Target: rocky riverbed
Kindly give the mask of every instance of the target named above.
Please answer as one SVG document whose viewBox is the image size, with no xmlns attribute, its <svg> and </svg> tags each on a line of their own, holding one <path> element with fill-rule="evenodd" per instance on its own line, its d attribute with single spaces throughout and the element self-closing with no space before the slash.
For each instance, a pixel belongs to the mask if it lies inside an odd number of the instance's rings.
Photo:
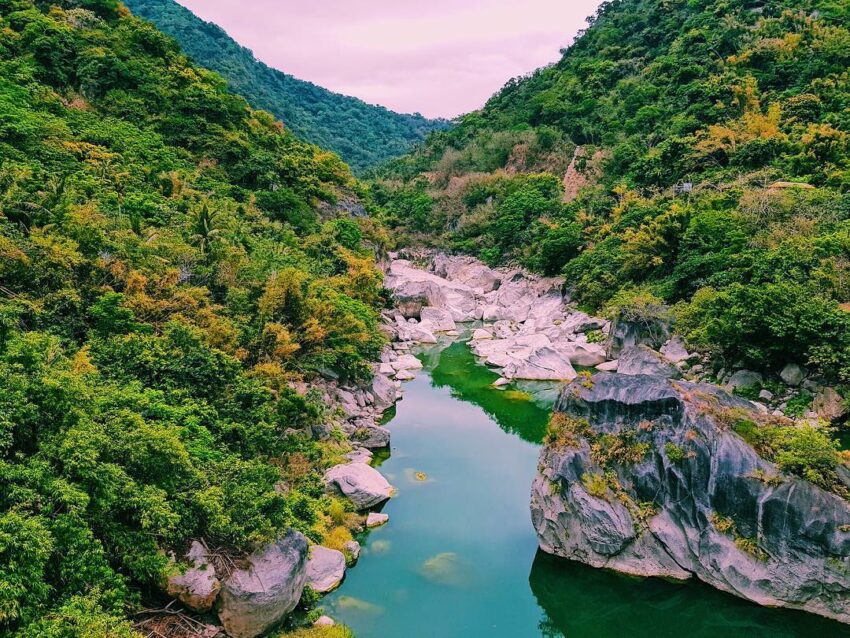
<svg viewBox="0 0 850 638">
<path fill-rule="evenodd" d="M 730 397 L 717 386 L 699 383 L 709 379 L 724 383 L 729 391 L 763 383 L 763 376 L 744 370 L 718 370 L 709 359 L 688 352 L 667 323 L 593 317 L 575 308 L 561 279 L 539 277 L 517 269 L 493 269 L 470 257 L 419 254 L 407 260 L 393 254 L 385 267 L 385 283 L 396 304 L 381 317 L 390 342 L 374 367 L 374 378 L 365 385 L 346 384 L 328 370 L 323 377 L 297 387 L 300 392 L 318 392 L 330 410 L 326 421 L 309 432 L 317 440 L 343 435 L 352 446 L 345 462 L 329 469 L 324 476 L 328 491 L 349 500 L 367 528 L 388 522 L 377 510 L 393 495 L 393 487 L 371 463 L 374 451 L 390 447 L 390 432 L 380 425 L 382 415 L 402 397 L 403 382 L 414 378 L 423 365 L 410 350 L 458 335 L 459 323 L 477 322 L 469 346 L 480 362 L 499 373 L 495 387 L 526 380 L 572 383 L 561 395 L 558 410 L 588 418 L 596 432 L 620 436 L 625 428 L 654 424 L 641 434 L 655 452 L 633 468 L 615 467 L 616 489 L 605 494 L 584 484 L 589 473 L 613 470 L 599 466 L 588 431 L 565 446 L 545 446 L 533 490 L 532 513 L 541 548 L 557 555 L 634 574 L 699 578 L 717 587 L 763 604 L 796 607 L 846 621 L 850 536 L 850 514 L 844 501 L 798 479 L 777 481 L 775 468 L 760 459 L 746 444 L 694 410 L 691 394 L 704 392 L 724 408 L 778 414 L 804 388 L 813 394 L 809 419 L 841 417 L 843 405 L 793 363 L 779 373 L 784 390 L 759 394 L 759 402 Z M 361 551 L 355 540 L 341 551 L 310 544 L 300 533 L 293 533 L 243 559 L 241 568 L 219 574 L 202 543 L 195 543 L 166 586 L 167 592 L 198 613 L 216 612 L 227 636 L 250 638 L 266 634 L 293 610 L 307 584 L 320 595 L 338 587 Z M 671 460 L 669 443 L 685 450 L 685 459 Z M 206 635 L 215 636 L 221 629 L 211 624 Z M 735 522 L 727 529 L 724 516 Z M 320 625 L 334 622 L 323 616 Z"/>
</svg>

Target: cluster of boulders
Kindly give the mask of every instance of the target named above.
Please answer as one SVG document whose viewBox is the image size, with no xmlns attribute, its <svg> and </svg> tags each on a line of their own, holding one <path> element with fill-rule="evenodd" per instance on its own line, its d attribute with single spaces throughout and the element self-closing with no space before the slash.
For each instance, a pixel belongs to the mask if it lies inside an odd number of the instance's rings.
<svg viewBox="0 0 850 638">
<path fill-rule="evenodd" d="M 199 613 L 216 612 L 224 632 L 233 638 L 254 638 L 263 634 L 280 623 L 298 604 L 304 587 L 308 582 L 309 548 L 307 540 L 300 532 L 291 531 L 280 539 L 235 562 L 224 557 L 217 568 L 214 554 L 198 541 L 193 543 L 182 564 L 175 564 L 166 584 L 166 591 L 189 609 Z M 215 636 L 221 632 L 211 624 L 206 635 Z"/>
<path fill-rule="evenodd" d="M 354 563 L 359 558 L 360 546 L 354 539 L 345 543 L 344 552 L 310 543 L 300 532 L 291 531 L 283 537 L 234 562 L 232 556 L 213 561 L 215 555 L 202 542 L 194 541 L 182 561 L 176 561 L 165 584 L 165 593 L 177 599 L 188 609 L 201 614 L 217 613 L 221 626 L 207 625 L 206 638 L 224 634 L 233 638 L 253 638 L 263 635 L 281 623 L 298 604 L 305 586 L 322 595 L 339 586 L 344 579 L 347 561 Z M 370 465 L 374 450 L 389 447 L 390 432 L 378 424 L 382 414 L 401 397 L 401 380 L 392 379 L 405 370 L 421 368 L 421 363 L 414 357 L 388 348 L 382 357 L 384 362 L 375 365 L 375 376 L 370 384 L 360 387 L 342 384 L 331 374 L 295 389 L 303 393 L 311 390 L 321 392 L 323 403 L 337 408 L 330 411 L 327 422 L 314 427 L 311 435 L 318 439 L 326 439 L 341 431 L 353 448 L 346 456 L 346 462 L 330 468 L 324 478 L 328 491 L 349 500 L 357 511 L 363 513 L 363 528 L 377 526 L 387 522 L 387 515 L 368 511 L 383 504 L 393 494 L 393 489 L 383 476 Z M 317 625 L 332 625 L 334 620 L 324 616 L 315 621 Z M 393 362 L 392 370 L 381 371 L 388 362 Z"/>
<path fill-rule="evenodd" d="M 846 500 L 807 481 L 785 473 L 759 455 L 731 426 L 737 420 L 776 419 L 757 410 L 750 401 L 730 395 L 717 385 L 673 380 L 665 376 L 600 373 L 565 387 L 555 408 L 559 413 L 541 456 L 532 491 L 531 511 L 541 548 L 548 553 L 635 575 L 699 579 L 719 589 L 764 605 L 796 608 L 850 623 L 850 505 Z M 850 473 L 837 472 L 845 487 L 850 486 Z"/>
<path fill-rule="evenodd" d="M 691 357 L 679 340 L 672 338 L 669 325 L 620 320 L 613 322 L 578 311 L 565 292 L 563 279 L 539 277 L 519 269 L 493 269 L 470 257 L 439 254 L 423 258 L 417 263 L 404 259 L 394 259 L 389 264 L 385 284 L 393 293 L 397 307 L 384 318 L 395 341 L 396 350 L 409 348 L 411 344 L 435 344 L 440 334 L 456 334 L 458 322 L 482 321 L 482 325 L 472 332 L 470 348 L 485 364 L 500 371 L 501 377 L 495 385 L 502 385 L 514 380 L 571 381 L 583 369 L 638 374 L 650 372 L 680 375 L 681 362 Z"/>
</svg>

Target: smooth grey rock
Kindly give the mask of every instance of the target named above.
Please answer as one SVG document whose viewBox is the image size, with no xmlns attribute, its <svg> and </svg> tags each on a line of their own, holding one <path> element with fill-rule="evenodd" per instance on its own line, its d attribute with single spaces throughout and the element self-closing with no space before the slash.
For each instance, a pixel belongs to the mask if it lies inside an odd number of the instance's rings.
<svg viewBox="0 0 850 638">
<path fill-rule="evenodd" d="M 806 370 L 800 366 L 794 363 L 789 363 L 785 365 L 780 373 L 780 377 L 787 385 L 795 387 L 799 386 L 803 381 L 807 375 Z"/>
<path fill-rule="evenodd" d="M 392 406 L 396 401 L 397 397 L 397 390 L 395 386 L 386 374 L 378 374 L 373 379 L 371 389 L 374 399 L 374 406 L 379 410 L 385 410 Z M 390 364 L 386 364 L 391 372 L 394 370 Z"/>
<path fill-rule="evenodd" d="M 424 307 L 421 312 L 421 319 L 422 323 L 427 325 L 433 332 L 446 332 L 456 330 L 456 324 L 451 313 L 447 310 L 439 308 Z"/>
<path fill-rule="evenodd" d="M 207 550 L 199 541 L 193 541 L 186 557 L 187 561 L 191 564 L 190 568 L 172 575 L 167 580 L 166 591 L 168 595 L 176 597 L 182 603 L 194 611 L 201 613 L 211 611 L 222 585 L 216 575 L 215 569 L 207 557 Z"/>
<path fill-rule="evenodd" d="M 687 350 L 679 337 L 674 337 L 661 347 L 660 352 L 666 360 L 674 364 L 686 361 L 692 356 Z"/>
<path fill-rule="evenodd" d="M 765 401 L 772 401 L 774 397 L 773 393 L 766 389 L 762 389 L 759 394 L 759 398 Z"/>
<path fill-rule="evenodd" d="M 753 405 L 714 386 L 650 376 L 599 373 L 588 383 L 575 382 L 563 390 L 554 409 L 586 421 L 593 433 L 615 435 L 629 430 L 634 441 L 647 444 L 645 457 L 621 462 L 611 458 L 603 467 L 591 448 L 591 441 L 579 434 L 573 439 L 556 439 L 543 448 L 532 490 L 532 519 L 542 550 L 591 565 L 637 575 L 700 579 L 714 587 L 762 605 L 799 609 L 849 623 L 850 615 L 850 503 L 796 476 L 786 475 L 756 452 L 717 415 L 749 413 L 754 421 L 765 418 L 755 413 Z M 586 475 L 612 476 L 618 493 L 588 492 Z M 735 542 L 740 538 L 753 539 L 760 555 L 756 556 Z M 839 466 L 836 471 L 850 482 L 850 473 Z M 644 519 L 637 518 L 641 503 L 653 505 L 643 509 Z M 670 445 L 681 451 L 671 459 Z"/>
<path fill-rule="evenodd" d="M 605 362 L 596 366 L 597 371 L 610 372 L 617 372 L 619 364 L 619 360 L 614 360 Z"/>
<path fill-rule="evenodd" d="M 617 373 L 625 375 L 653 375 L 671 378 L 678 378 L 682 375 L 677 368 L 668 362 L 658 353 L 643 345 L 625 347 L 621 350 L 618 362 Z"/>
<path fill-rule="evenodd" d="M 354 462 L 346 464 L 334 466 L 327 471 L 324 478 L 326 483 L 337 490 L 351 501 L 358 510 L 364 510 L 379 504 L 390 498 L 393 491 L 392 487 L 380 473 L 370 466 L 363 463 Z"/>
<path fill-rule="evenodd" d="M 395 379 L 401 381 L 405 381 L 412 380 L 416 378 L 416 374 L 410 369 L 403 369 L 396 372 Z"/>
<path fill-rule="evenodd" d="M 584 333 L 596 330 L 600 330 L 604 327 L 606 323 L 604 319 L 589 316 L 585 313 L 577 311 L 569 314 L 561 325 L 562 330 L 566 333 Z"/>
<path fill-rule="evenodd" d="M 336 624 L 334 620 L 326 615 L 322 615 L 312 625 L 319 627 L 333 626 Z"/>
<path fill-rule="evenodd" d="M 510 380 L 507 379 L 503 377 L 501 377 L 495 381 L 491 384 L 495 387 L 502 387 L 506 385 L 510 384 Z"/>
<path fill-rule="evenodd" d="M 466 256 L 455 256 L 437 255 L 434 259 L 433 266 L 435 274 L 448 280 L 461 283 L 481 293 L 487 293 L 497 289 L 502 281 L 499 273 L 483 264 L 477 260 Z"/>
<path fill-rule="evenodd" d="M 474 330 L 472 334 L 472 340 L 488 340 L 493 339 L 493 334 L 488 330 L 479 328 Z"/>
<path fill-rule="evenodd" d="M 367 517 L 366 522 L 366 527 L 371 528 L 381 526 L 387 523 L 390 517 L 387 514 L 374 512 L 370 512 Z"/>
<path fill-rule="evenodd" d="M 391 434 L 388 429 L 375 425 L 369 425 L 357 429 L 351 438 L 357 445 L 370 450 L 385 448 L 390 446 Z"/>
<path fill-rule="evenodd" d="M 728 379 L 725 385 L 725 389 L 729 392 L 757 387 L 763 383 L 763 376 L 758 372 L 747 370 L 738 370 Z"/>
<path fill-rule="evenodd" d="M 310 548 L 307 566 L 307 584 L 318 593 L 327 593 L 338 587 L 341 583 L 345 574 L 345 557 L 342 552 L 321 546 L 315 545 Z"/>
<path fill-rule="evenodd" d="M 426 344 L 437 344 L 437 339 L 433 332 L 429 328 L 429 324 L 405 324 L 397 328 L 398 339 L 401 341 Z"/>
<path fill-rule="evenodd" d="M 422 369 L 423 365 L 419 359 L 410 354 L 405 354 L 400 356 L 394 361 L 390 363 L 395 371 L 407 370 L 417 370 Z"/>
<path fill-rule="evenodd" d="M 419 312 L 405 314 L 408 316 L 420 317 L 424 305 L 448 310 L 455 321 L 470 321 L 474 319 L 478 305 L 475 291 L 466 285 L 448 280 L 414 267 L 406 260 L 398 260 L 392 263 L 385 279 L 385 286 L 393 292 L 397 304 L 408 305 Z"/>
<path fill-rule="evenodd" d="M 564 380 L 568 381 L 574 379 L 577 375 L 568 358 L 558 351 L 548 346 L 535 349 L 525 361 L 508 365 L 503 372 L 505 378 L 514 379 L 537 380 Z"/>
<path fill-rule="evenodd" d="M 373 457 L 373 453 L 364 447 L 359 447 L 344 455 L 346 459 L 352 462 L 357 462 L 369 464 Z"/>
<path fill-rule="evenodd" d="M 218 615 L 228 635 L 234 638 L 254 638 L 263 634 L 283 621 L 299 602 L 307 577 L 308 542 L 300 532 L 290 531 L 281 539 L 250 555 L 246 560 L 248 566 L 234 570 L 224 582 L 218 601 Z"/>
<path fill-rule="evenodd" d="M 556 344 L 557 350 L 565 355 L 572 364 L 585 367 L 592 367 L 604 363 L 606 360 L 605 348 L 599 344 L 591 344 L 585 343 L 571 342 L 564 344 Z"/>
</svg>

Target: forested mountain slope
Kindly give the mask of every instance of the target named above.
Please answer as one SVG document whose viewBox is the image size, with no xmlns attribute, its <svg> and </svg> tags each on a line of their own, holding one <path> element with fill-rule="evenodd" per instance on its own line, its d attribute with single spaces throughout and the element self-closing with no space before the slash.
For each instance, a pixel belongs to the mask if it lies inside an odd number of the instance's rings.
<svg viewBox="0 0 850 638">
<path fill-rule="evenodd" d="M 466 116 L 453 131 L 434 133 L 420 150 L 391 164 L 372 192 L 388 223 L 399 231 L 479 255 L 491 262 L 515 260 L 547 273 L 565 273 L 580 302 L 593 308 L 674 303 L 679 327 L 692 344 L 713 350 L 731 364 L 776 369 L 789 361 L 812 365 L 829 378 L 850 381 L 850 29 L 850 4 L 832 0 L 621 0 L 604 3 L 588 28 L 555 64 L 510 82 L 479 111 Z"/>
<path fill-rule="evenodd" d="M 323 368 L 353 379 L 367 375 L 384 342 L 376 324 L 380 277 L 363 243 L 364 230 L 345 215 L 334 219 L 332 202 L 347 194 L 354 180 L 339 157 L 296 139 L 267 113 L 254 111 L 216 75 L 190 64 L 175 42 L 113 0 L 0 0 L 0 636 L 131 636 L 128 614 L 156 600 L 171 551 L 181 556 L 192 538 L 237 555 L 293 526 L 317 541 L 326 533 L 321 472 L 334 459 L 334 443 L 318 444 L 304 433 L 331 409 L 316 398 L 296 394 L 289 386 Z"/>
<path fill-rule="evenodd" d="M 153 22 L 158 28 L 175 38 L 189 55 L 199 64 L 223 75 L 235 92 L 246 97 L 253 106 L 270 111 L 299 137 L 340 154 L 355 171 L 363 171 L 408 152 L 431 131 L 448 127 L 448 121 L 430 120 L 418 114 L 399 114 L 380 106 L 368 104 L 359 99 L 335 93 L 272 68 L 257 60 L 249 50 L 241 46 L 216 25 L 202 20 L 173 0 L 128 0 L 124 3 L 137 15 Z"/>
</svg>

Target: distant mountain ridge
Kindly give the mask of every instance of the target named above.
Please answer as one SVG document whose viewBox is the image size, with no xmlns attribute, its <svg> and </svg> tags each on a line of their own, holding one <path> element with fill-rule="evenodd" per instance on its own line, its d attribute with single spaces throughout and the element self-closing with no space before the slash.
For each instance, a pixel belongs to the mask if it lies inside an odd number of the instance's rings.
<svg viewBox="0 0 850 638">
<path fill-rule="evenodd" d="M 246 97 L 254 107 L 270 111 L 298 136 L 308 141 L 338 153 L 356 172 L 360 173 L 408 152 L 431 131 L 448 128 L 448 121 L 428 119 L 419 114 L 400 114 L 380 106 L 368 104 L 360 99 L 338 94 L 273 68 L 256 59 L 251 51 L 238 43 L 216 24 L 203 20 L 173 0 L 125 0 L 126 6 L 138 16 L 148 20 L 161 30 L 176 39 L 184 50 L 197 63 L 223 75 L 233 91 Z"/>
</svg>

